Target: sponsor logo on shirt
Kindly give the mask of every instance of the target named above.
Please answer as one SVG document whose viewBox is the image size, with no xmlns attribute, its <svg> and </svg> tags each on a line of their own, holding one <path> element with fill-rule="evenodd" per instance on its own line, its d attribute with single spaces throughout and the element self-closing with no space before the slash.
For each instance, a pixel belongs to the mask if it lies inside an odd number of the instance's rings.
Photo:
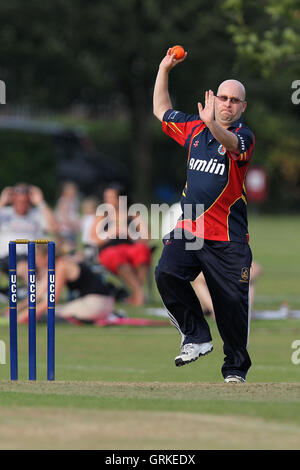
<svg viewBox="0 0 300 470">
<path fill-rule="evenodd" d="M 210 159 L 209 161 L 191 158 L 189 162 L 189 168 L 192 170 L 200 171 L 202 172 L 214 174 L 223 175 L 225 170 L 225 164 L 221 163 L 218 163 L 218 159 Z"/>
</svg>

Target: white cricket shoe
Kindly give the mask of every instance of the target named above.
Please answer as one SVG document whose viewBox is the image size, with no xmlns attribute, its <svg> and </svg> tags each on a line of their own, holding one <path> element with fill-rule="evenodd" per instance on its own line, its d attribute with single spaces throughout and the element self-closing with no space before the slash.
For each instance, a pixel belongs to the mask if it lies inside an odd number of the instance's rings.
<svg viewBox="0 0 300 470">
<path fill-rule="evenodd" d="M 203 356 L 209 353 L 213 350 L 213 346 L 211 342 L 208 342 L 204 343 L 190 343 L 184 344 L 181 348 L 181 352 L 175 359 L 175 365 L 178 366 L 182 366 L 186 364 L 190 363 L 196 360 L 201 356 Z"/>
<path fill-rule="evenodd" d="M 236 375 L 229 375 L 225 378 L 225 382 L 228 383 L 240 383 L 245 382 L 245 379 L 240 376 Z"/>
</svg>

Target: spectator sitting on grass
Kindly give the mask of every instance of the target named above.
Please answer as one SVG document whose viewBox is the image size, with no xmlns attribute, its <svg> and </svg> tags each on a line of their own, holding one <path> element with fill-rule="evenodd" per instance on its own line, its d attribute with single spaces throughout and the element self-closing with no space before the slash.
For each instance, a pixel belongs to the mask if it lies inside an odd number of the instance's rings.
<svg viewBox="0 0 300 470">
<path fill-rule="evenodd" d="M 85 322 L 92 322 L 100 318 L 104 319 L 114 312 L 116 290 L 114 286 L 108 283 L 103 282 L 100 276 L 92 271 L 85 263 L 80 262 L 74 257 L 61 254 L 58 244 L 56 242 L 56 266 L 55 270 L 56 284 L 55 288 L 56 316 L 67 321 L 74 319 Z M 36 246 L 36 268 L 38 281 L 37 284 L 37 296 L 36 315 L 37 321 L 43 320 L 47 311 L 48 267 L 48 249 L 46 244 Z M 27 298 L 18 304 L 18 323 L 28 323 L 28 311 Z M 74 293 L 78 296 L 75 299 L 60 303 L 65 289 L 69 292 Z M 7 308 L 5 312 L 7 315 Z"/>
<path fill-rule="evenodd" d="M 82 243 L 83 247 L 83 255 L 87 262 L 92 263 L 97 263 L 97 251 L 98 253 L 97 244 L 91 239 L 91 233 L 92 227 L 94 223 L 98 202 L 96 198 L 92 197 L 87 197 L 82 201 L 81 208 L 81 215 L 80 226 L 81 232 L 80 236 L 81 238 L 80 242 Z"/>
<path fill-rule="evenodd" d="M 103 201 L 108 207 L 112 209 L 107 211 L 107 216 L 103 215 L 96 215 L 94 223 L 91 232 L 91 238 L 97 244 L 99 251 L 99 260 L 100 264 L 119 277 L 131 292 L 131 296 L 126 300 L 133 305 L 140 306 L 145 303 L 144 282 L 145 282 L 151 260 L 151 250 L 149 244 L 148 233 L 148 229 L 145 223 L 140 216 L 133 217 L 129 217 L 127 211 L 123 211 L 120 202 L 120 196 L 125 195 L 124 189 L 119 184 L 113 184 L 104 189 Z M 141 237 L 137 240 L 133 240 L 130 231 L 130 224 L 137 222 L 136 231 Z"/>
<path fill-rule="evenodd" d="M 59 225 L 59 232 L 60 236 L 74 248 L 76 247 L 77 237 L 80 231 L 80 202 L 77 185 L 75 183 L 67 181 L 63 183 L 62 190 L 57 202 L 55 210 L 55 214 L 57 218 Z"/>
<path fill-rule="evenodd" d="M 8 275 L 8 251 L 9 241 L 17 239 L 34 239 L 45 238 L 46 233 L 57 233 L 58 229 L 58 224 L 53 212 L 45 201 L 41 189 L 35 186 L 30 186 L 24 183 L 20 183 L 13 187 L 8 187 L 4 188 L 0 196 L 0 270 Z M 27 256 L 27 245 L 19 245 L 17 249 L 18 260 Z"/>
</svg>

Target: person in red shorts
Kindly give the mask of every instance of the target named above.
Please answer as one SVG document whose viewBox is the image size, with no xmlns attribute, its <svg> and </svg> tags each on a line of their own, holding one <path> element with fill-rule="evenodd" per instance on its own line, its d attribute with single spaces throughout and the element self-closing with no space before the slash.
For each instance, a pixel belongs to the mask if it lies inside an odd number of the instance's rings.
<svg viewBox="0 0 300 470">
<path fill-rule="evenodd" d="M 131 294 L 127 301 L 134 305 L 139 306 L 145 303 L 144 283 L 148 272 L 151 261 L 151 249 L 149 245 L 148 230 L 147 226 L 140 216 L 129 217 L 127 212 L 120 202 L 120 197 L 125 195 L 122 187 L 117 184 L 112 184 L 104 190 L 103 197 L 103 203 L 107 205 L 107 213 L 96 216 L 91 232 L 91 238 L 98 247 L 99 251 L 98 257 L 100 264 L 114 274 L 120 277 L 125 284 L 130 289 Z M 130 227 L 134 227 L 135 234 L 138 233 L 139 237 L 137 240 L 132 238 Z"/>
</svg>

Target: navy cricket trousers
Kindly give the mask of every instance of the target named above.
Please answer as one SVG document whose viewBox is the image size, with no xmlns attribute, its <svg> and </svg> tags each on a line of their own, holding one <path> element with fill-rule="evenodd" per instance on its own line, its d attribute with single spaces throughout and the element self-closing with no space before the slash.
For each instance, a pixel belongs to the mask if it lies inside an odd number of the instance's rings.
<svg viewBox="0 0 300 470">
<path fill-rule="evenodd" d="M 182 344 L 210 342 L 212 338 L 208 324 L 203 314 L 200 303 L 190 283 L 202 271 L 206 281 L 213 303 L 217 326 L 222 339 L 225 357 L 222 369 L 223 378 L 229 375 L 238 375 L 245 378 L 251 363 L 247 348 L 249 331 L 249 286 L 250 268 L 252 261 L 252 254 L 248 243 L 211 241 L 204 240 L 202 249 L 186 250 L 186 238 L 175 238 L 172 231 L 164 241 L 164 248 L 155 273 L 157 286 L 164 304 L 169 312 L 171 321 L 178 329 L 182 336 Z"/>
</svg>

